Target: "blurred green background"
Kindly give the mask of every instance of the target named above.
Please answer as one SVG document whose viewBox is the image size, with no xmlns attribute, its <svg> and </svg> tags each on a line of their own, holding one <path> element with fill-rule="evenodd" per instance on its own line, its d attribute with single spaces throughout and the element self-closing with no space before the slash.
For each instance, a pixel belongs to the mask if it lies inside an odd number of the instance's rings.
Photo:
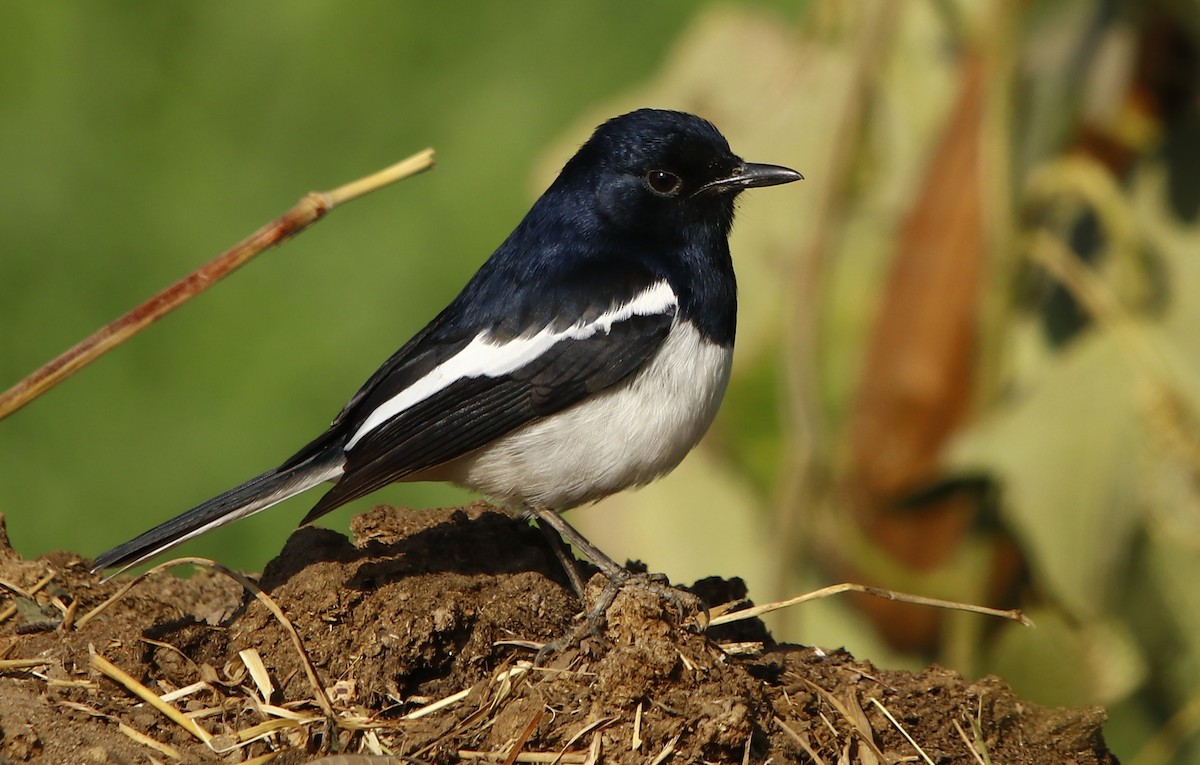
<svg viewBox="0 0 1200 765">
<path fill-rule="evenodd" d="M 1193 0 L 1084 2 L 981 0 L 711 3 L 439 4 L 300 2 L 5 2 L 0 32 L 0 387 L 10 383 L 280 213 L 306 191 L 334 187 L 432 144 L 438 169 L 354 203 L 246 268 L 0 425 L 0 506 L 17 549 L 29 558 L 57 548 L 93 555 L 282 460 L 321 429 L 372 370 L 453 296 L 597 122 L 641 105 L 686 109 L 713 119 L 742 156 L 801 169 L 804 184 L 745 195 L 733 237 L 742 295 L 734 382 L 713 433 L 672 477 L 569 516 L 605 549 L 686 582 L 706 575 L 743 576 L 759 603 L 844 580 L 1028 611 L 1038 630 L 963 615 L 844 597 L 788 610 L 771 624 L 781 639 L 839 646 L 890 667 L 939 661 L 974 677 L 994 671 L 1041 704 L 1105 704 L 1112 749 L 1137 765 L 1200 762 L 1200 275 L 1200 6 Z M 203 538 L 181 550 L 256 570 L 276 553 L 316 493 Z M 327 518 L 335 529 L 373 502 L 422 507 L 466 502 L 470 495 L 443 486 L 394 486 Z"/>
</svg>

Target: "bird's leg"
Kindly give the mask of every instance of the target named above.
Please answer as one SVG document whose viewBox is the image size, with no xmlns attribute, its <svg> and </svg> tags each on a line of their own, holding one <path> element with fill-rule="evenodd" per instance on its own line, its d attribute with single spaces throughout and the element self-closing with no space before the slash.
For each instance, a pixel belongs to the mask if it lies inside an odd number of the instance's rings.
<svg viewBox="0 0 1200 765">
<path fill-rule="evenodd" d="M 554 528 L 539 520 L 538 526 L 563 567 L 573 589 L 581 602 L 585 600 L 585 594 L 584 583 L 580 575 L 577 562 L 563 538 Z"/>
<path fill-rule="evenodd" d="M 526 504 L 527 509 L 539 520 L 539 526 L 554 532 L 560 546 L 564 540 L 579 550 L 611 580 L 624 580 L 629 578 L 630 574 L 626 569 L 600 550 L 555 511 Z M 574 576 L 578 577 L 577 570 Z"/>
<path fill-rule="evenodd" d="M 683 615 L 697 611 L 707 614 L 707 606 L 694 595 L 674 588 L 659 578 L 634 574 L 604 553 L 553 510 L 526 505 L 529 512 L 535 516 L 567 572 L 582 601 L 586 601 L 575 563 L 563 543 L 569 542 L 602 571 L 608 581 L 597 600 L 588 607 L 580 628 L 565 636 L 544 645 L 535 658 L 535 665 L 545 657 L 587 637 L 596 637 L 602 634 L 607 611 L 622 588 L 634 580 L 674 606 Z"/>
</svg>

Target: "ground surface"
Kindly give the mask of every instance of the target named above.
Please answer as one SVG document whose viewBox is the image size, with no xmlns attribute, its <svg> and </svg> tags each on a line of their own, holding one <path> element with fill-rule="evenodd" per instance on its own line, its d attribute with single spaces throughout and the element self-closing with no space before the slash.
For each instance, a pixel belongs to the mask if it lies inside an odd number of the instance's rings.
<svg viewBox="0 0 1200 765">
<path fill-rule="evenodd" d="M 408 512 L 379 507 L 353 521 L 354 540 L 318 528 L 298 530 L 257 582 L 297 632 L 295 640 L 266 604 L 229 576 L 204 569 L 188 580 L 153 573 L 93 617 L 89 612 L 119 590 L 126 580 L 101 583 L 78 556 L 66 552 L 27 562 L 10 549 L 0 520 L 0 762 L 91 763 L 209 762 L 351 763 L 553 762 L 572 763 L 890 763 L 1115 763 L 1100 735 L 1102 709 L 1046 709 L 1021 701 L 997 678 L 971 682 L 936 666 L 917 674 L 879 669 L 841 652 L 773 644 L 757 620 L 742 621 L 698 634 L 677 625 L 692 622 L 643 589 L 624 591 L 610 611 L 606 638 L 558 653 L 543 668 L 529 668 L 534 646 L 570 631 L 578 605 L 538 531 L 478 504 L 462 509 Z M 739 582 L 706 581 L 697 589 L 716 606 L 739 596 Z M 133 695 L 139 687 L 189 716 L 178 722 Z"/>
</svg>

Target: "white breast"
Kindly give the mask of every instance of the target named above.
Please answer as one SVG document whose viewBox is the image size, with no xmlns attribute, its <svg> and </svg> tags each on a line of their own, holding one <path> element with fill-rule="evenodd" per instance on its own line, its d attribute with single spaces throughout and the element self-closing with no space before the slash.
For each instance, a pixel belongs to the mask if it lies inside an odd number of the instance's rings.
<svg viewBox="0 0 1200 765">
<path fill-rule="evenodd" d="M 712 424 L 728 382 L 733 350 L 708 341 L 688 322 L 678 321 L 648 366 L 626 381 L 557 414 L 529 424 L 438 471 L 440 476 L 500 501 L 564 510 L 655 479 L 677 466 Z"/>
</svg>

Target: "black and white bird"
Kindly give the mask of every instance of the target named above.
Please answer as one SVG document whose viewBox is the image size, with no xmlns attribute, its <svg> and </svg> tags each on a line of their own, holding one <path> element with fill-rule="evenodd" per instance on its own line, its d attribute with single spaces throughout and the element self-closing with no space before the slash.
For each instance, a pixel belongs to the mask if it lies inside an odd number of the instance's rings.
<svg viewBox="0 0 1200 765">
<path fill-rule="evenodd" d="M 94 570 L 132 566 L 206 532 L 258 512 L 320 484 L 333 483 L 303 520 L 305 524 L 348 502 L 397 481 L 450 481 L 527 512 L 568 539 L 613 580 L 625 571 L 559 517 L 560 512 L 651 481 L 675 468 L 711 425 L 729 380 L 736 324 L 736 283 L 728 242 L 737 194 L 746 188 L 789 183 L 803 176 L 785 167 L 743 162 L 712 123 L 683 112 L 643 109 L 604 122 L 564 167 L 555 181 L 449 305 L 380 367 L 322 434 L 283 463 L 96 557 Z"/>
</svg>

